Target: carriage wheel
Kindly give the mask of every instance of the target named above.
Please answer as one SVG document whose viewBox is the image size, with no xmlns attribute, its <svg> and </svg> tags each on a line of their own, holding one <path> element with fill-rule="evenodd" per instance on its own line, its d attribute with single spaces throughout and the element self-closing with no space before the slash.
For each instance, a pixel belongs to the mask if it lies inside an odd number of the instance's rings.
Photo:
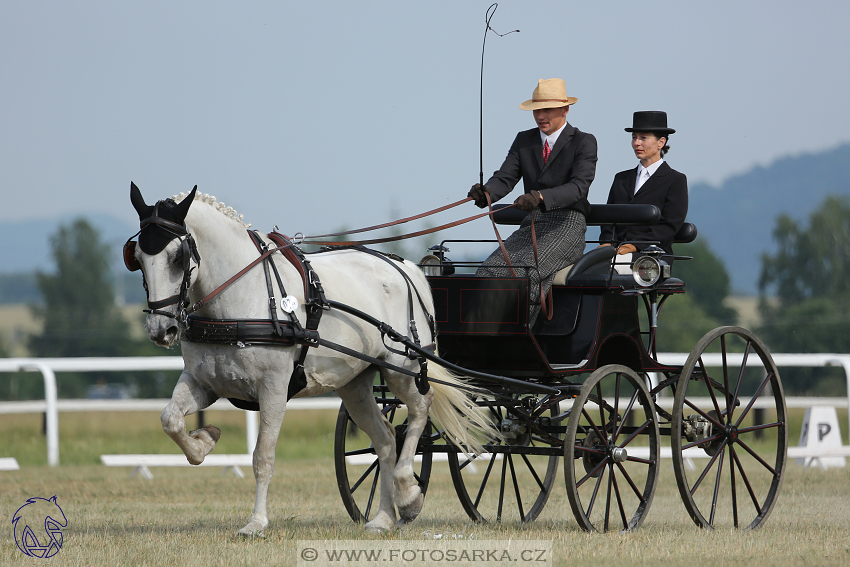
<svg viewBox="0 0 850 567">
<path fill-rule="evenodd" d="M 706 528 L 728 525 L 748 530 L 758 527 L 772 511 L 783 480 L 788 439 L 786 409 L 781 381 L 773 360 L 764 344 L 749 331 L 739 327 L 720 327 L 706 334 L 697 344 L 686 361 L 676 388 L 673 411 L 672 438 L 673 463 L 680 493 L 689 514 L 697 525 Z"/>
<path fill-rule="evenodd" d="M 356 426 L 345 407 L 341 404 L 336 425 L 334 454 L 337 483 L 345 507 L 352 520 L 357 523 L 365 523 L 374 518 L 378 508 L 379 476 L 380 470 L 377 456 L 367 435 Z M 398 404 L 377 398 L 382 412 L 395 428 L 397 452 L 401 450 L 407 425 L 406 412 Z M 415 477 L 423 494 L 427 491 L 431 471 L 432 459 L 431 453 L 421 453 L 417 452 L 415 459 Z M 429 419 L 422 436 L 423 440 L 431 440 L 433 428 Z"/>
<path fill-rule="evenodd" d="M 564 445 L 564 471 L 568 498 L 575 517 L 581 527 L 588 531 L 608 532 L 614 530 L 630 531 L 638 528 L 646 517 L 654 495 L 659 473 L 659 432 L 657 416 L 647 386 L 635 372 L 625 366 L 609 365 L 599 369 L 586 379 L 579 394 L 574 401 L 567 427 L 567 433 Z"/>
<path fill-rule="evenodd" d="M 512 404 L 489 403 L 495 421 L 506 434 L 507 445 L 498 440 L 485 444 L 487 451 L 477 456 L 448 451 L 448 462 L 454 486 L 462 506 L 471 519 L 481 522 L 496 521 L 509 521 L 530 522 L 536 519 L 544 507 L 554 485 L 563 434 L 552 431 L 552 425 L 558 426 L 559 404 L 557 398 L 545 398 L 538 404 L 536 398 L 526 396 L 524 405 L 519 396 L 514 395 Z M 508 408 L 514 404 L 520 404 L 520 408 L 537 408 L 520 410 L 532 419 L 522 419 Z"/>
</svg>

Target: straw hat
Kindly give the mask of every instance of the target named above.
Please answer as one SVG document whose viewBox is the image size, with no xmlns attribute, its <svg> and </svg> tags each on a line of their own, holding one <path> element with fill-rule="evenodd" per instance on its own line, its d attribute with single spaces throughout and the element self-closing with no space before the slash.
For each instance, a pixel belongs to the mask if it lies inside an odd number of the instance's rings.
<svg viewBox="0 0 850 567">
<path fill-rule="evenodd" d="M 571 105 L 577 102 L 577 97 L 567 97 L 565 83 L 562 79 L 552 78 L 554 79 L 539 79 L 537 88 L 535 88 L 531 99 L 520 104 L 521 110 L 535 110 L 549 108 L 557 108 Z"/>
</svg>

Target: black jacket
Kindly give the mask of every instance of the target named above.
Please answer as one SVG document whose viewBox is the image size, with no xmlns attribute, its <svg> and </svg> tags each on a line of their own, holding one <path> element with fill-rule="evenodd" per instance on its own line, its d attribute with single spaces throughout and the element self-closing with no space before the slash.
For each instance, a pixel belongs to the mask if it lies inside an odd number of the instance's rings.
<svg viewBox="0 0 850 567">
<path fill-rule="evenodd" d="M 486 183 L 493 202 L 497 201 L 512 191 L 515 185 L 522 178 L 525 192 L 540 191 L 543 198 L 543 211 L 561 209 L 575 209 L 587 215 L 591 209 L 587 198 L 590 185 L 594 178 L 597 159 L 597 144 L 594 136 L 580 131 L 568 123 L 557 139 L 544 168 L 542 153 L 543 147 L 539 128 L 520 132 L 516 137 L 502 166 Z"/>
<path fill-rule="evenodd" d="M 616 226 L 616 232 L 613 225 L 603 225 L 601 229 L 600 242 L 617 244 L 631 240 L 657 241 L 666 252 L 673 254 L 673 238 L 685 221 L 688 208 L 688 197 L 687 180 L 685 175 L 672 169 L 665 161 L 635 195 L 634 190 L 638 167 L 616 174 L 609 193 L 608 204 L 654 204 L 661 210 L 661 218 L 658 224 L 650 226 Z M 648 245 L 634 244 L 640 251 Z"/>
</svg>

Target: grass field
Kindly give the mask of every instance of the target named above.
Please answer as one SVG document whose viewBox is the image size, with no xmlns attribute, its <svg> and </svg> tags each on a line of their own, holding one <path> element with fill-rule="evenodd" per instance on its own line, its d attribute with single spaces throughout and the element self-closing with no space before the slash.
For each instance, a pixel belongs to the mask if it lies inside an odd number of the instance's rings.
<svg viewBox="0 0 850 567">
<path fill-rule="evenodd" d="M 0 532 L 0 565 L 46 564 L 27 559 L 16 549 L 11 527 L 11 515 L 31 496 L 56 496 L 69 521 L 62 550 L 49 561 L 53 565 L 295 565 L 298 540 L 431 540 L 437 535 L 485 540 L 552 540 L 556 565 L 850 565 L 850 469 L 809 470 L 790 462 L 779 502 L 764 527 L 754 532 L 700 530 L 691 522 L 681 503 L 671 465 L 665 463 L 651 512 L 640 530 L 630 534 L 587 534 L 579 529 L 570 511 L 561 470 L 552 496 L 539 519 L 531 524 L 475 524 L 466 517 L 457 500 L 446 463 L 435 463 L 424 510 L 416 521 L 386 536 L 368 534 L 348 519 L 337 491 L 332 461 L 334 413 L 305 411 L 288 413 L 277 452 L 278 462 L 270 493 L 271 522 L 264 539 L 243 539 L 234 534 L 249 518 L 253 504 L 254 482 L 251 474 L 241 480 L 214 468 L 153 468 L 154 479 L 129 478 L 129 469 L 108 468 L 97 464 L 100 453 L 177 453 L 177 449 L 161 431 L 156 414 L 60 414 L 61 467 L 45 467 L 40 416 L 0 416 L 0 456 L 16 456 L 23 469 L 0 474 Z M 224 432 L 216 453 L 245 452 L 244 419 L 240 412 L 209 412 L 206 421 L 220 426 Z M 792 445 L 800 426 L 791 426 Z"/>
</svg>

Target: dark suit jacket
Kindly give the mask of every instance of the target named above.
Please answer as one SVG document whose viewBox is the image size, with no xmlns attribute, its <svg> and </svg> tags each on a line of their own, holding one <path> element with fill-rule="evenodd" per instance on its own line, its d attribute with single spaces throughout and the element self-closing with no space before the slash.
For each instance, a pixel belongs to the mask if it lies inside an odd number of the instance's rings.
<svg viewBox="0 0 850 567">
<path fill-rule="evenodd" d="M 522 178 L 525 192 L 540 191 L 543 197 L 543 211 L 574 208 L 587 215 L 591 209 L 587 198 L 590 185 L 594 178 L 597 159 L 597 144 L 594 136 L 580 131 L 567 123 L 551 151 L 549 158 L 544 168 L 542 153 L 543 147 L 539 128 L 520 132 L 516 137 L 502 166 L 486 183 L 494 203 L 509 193 Z"/>
<path fill-rule="evenodd" d="M 650 226 L 621 226 L 603 225 L 600 234 L 600 241 L 618 244 L 628 240 L 640 240 L 659 241 L 662 248 L 669 253 L 673 253 L 673 239 L 685 220 L 688 207 L 688 197 L 687 180 L 685 175 L 672 169 L 665 161 L 653 175 L 649 178 L 635 196 L 634 191 L 637 173 L 637 167 L 616 174 L 609 193 L 608 204 L 654 204 L 661 210 L 661 218 L 658 224 Z M 648 245 L 634 244 L 641 251 Z"/>
</svg>

